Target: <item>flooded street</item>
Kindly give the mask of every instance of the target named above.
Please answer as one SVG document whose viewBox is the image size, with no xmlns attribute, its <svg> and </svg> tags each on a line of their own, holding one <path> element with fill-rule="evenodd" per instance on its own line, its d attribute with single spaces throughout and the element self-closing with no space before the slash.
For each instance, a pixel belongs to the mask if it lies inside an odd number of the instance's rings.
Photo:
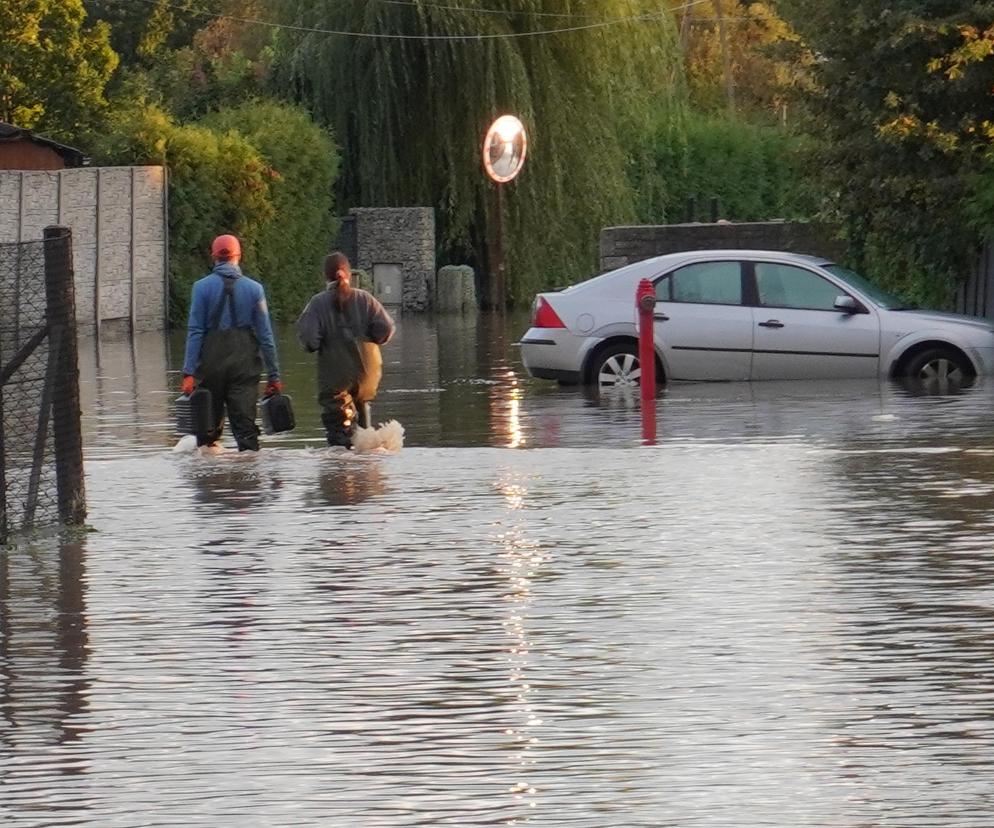
<svg viewBox="0 0 994 828">
<path fill-rule="evenodd" d="M 637 399 L 606 398 L 526 377 L 513 345 L 527 321 L 407 316 L 385 354 L 385 378 L 373 417 L 399 419 L 408 433 L 399 455 L 356 455 L 324 449 L 311 360 L 281 331 L 281 360 L 299 425 L 293 434 L 266 439 L 259 455 L 190 456 L 171 453 L 183 333 L 80 346 L 90 528 L 67 544 L 51 536 L 23 540 L 0 556 L 0 823 L 4 826 L 572 826 L 988 828 L 992 823 L 994 758 L 994 381 L 950 396 L 916 395 L 888 382 L 673 385 L 657 400 L 658 444 L 643 446 Z"/>
</svg>

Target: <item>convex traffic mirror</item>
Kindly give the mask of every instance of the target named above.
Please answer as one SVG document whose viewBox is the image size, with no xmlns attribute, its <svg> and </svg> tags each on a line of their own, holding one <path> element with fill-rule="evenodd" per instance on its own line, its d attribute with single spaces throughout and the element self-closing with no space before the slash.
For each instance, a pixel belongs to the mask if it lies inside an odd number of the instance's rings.
<svg viewBox="0 0 994 828">
<path fill-rule="evenodd" d="M 510 181 L 518 175 L 524 163 L 527 145 L 527 136 L 522 122 L 514 115 L 505 115 L 496 119 L 487 131 L 483 146 L 483 161 L 488 176 L 497 183 L 504 183 Z"/>
</svg>

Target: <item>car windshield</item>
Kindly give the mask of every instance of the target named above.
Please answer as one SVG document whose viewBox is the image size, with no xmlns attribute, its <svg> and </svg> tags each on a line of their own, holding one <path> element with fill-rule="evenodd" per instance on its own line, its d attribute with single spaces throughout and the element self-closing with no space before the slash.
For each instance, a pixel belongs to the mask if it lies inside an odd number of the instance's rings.
<svg viewBox="0 0 994 828">
<path fill-rule="evenodd" d="M 901 298 L 882 289 L 857 273 L 845 267 L 835 264 L 823 265 L 825 270 L 849 284 L 871 299 L 874 303 L 888 310 L 905 310 L 914 308 L 913 304 Z"/>
</svg>

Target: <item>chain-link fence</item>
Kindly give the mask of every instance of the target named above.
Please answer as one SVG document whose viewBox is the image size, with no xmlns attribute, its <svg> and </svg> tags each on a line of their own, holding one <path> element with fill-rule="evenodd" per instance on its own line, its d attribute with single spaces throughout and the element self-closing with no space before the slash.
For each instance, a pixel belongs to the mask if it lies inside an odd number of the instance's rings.
<svg viewBox="0 0 994 828">
<path fill-rule="evenodd" d="M 0 245 L 0 485 L 0 540 L 6 540 L 10 533 L 59 522 L 80 524 L 85 518 L 75 313 L 70 231 L 65 228 L 46 228 L 44 241 Z"/>
</svg>

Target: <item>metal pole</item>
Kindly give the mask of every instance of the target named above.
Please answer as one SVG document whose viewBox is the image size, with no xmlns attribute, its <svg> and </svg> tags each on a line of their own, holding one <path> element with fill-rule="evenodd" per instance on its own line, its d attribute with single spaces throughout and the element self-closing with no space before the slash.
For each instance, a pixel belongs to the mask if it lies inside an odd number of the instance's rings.
<svg viewBox="0 0 994 828">
<path fill-rule="evenodd" d="M 62 227 L 48 227 L 44 229 L 45 249 L 46 315 L 50 333 L 50 347 L 58 348 L 56 359 L 60 369 L 57 373 L 53 390 L 53 426 L 59 510 L 60 519 L 67 524 L 83 524 L 86 514 L 79 388 L 79 375 L 75 303 L 70 229 Z"/>
<path fill-rule="evenodd" d="M 496 186 L 497 194 L 496 224 L 497 288 L 498 311 L 503 314 L 507 307 L 507 296 L 505 276 L 505 267 L 503 247 L 503 187 L 499 182 Z"/>
<path fill-rule="evenodd" d="M 494 182 L 494 186 L 489 245 L 489 281 L 487 295 L 490 310 L 497 311 L 502 309 L 504 300 L 502 279 L 503 271 L 502 227 L 503 219 L 501 184 Z"/>
<path fill-rule="evenodd" d="M 27 497 L 25 503 L 23 523 L 25 528 L 33 527 L 45 455 L 52 405 L 54 382 L 59 369 L 58 361 L 60 350 L 61 329 L 56 327 L 49 330 L 48 345 L 49 350 L 46 371 L 37 424 Z"/>
<path fill-rule="evenodd" d="M 656 411 L 655 407 L 656 387 L 654 333 L 654 314 L 656 302 L 655 289 L 649 280 L 643 278 L 638 285 L 636 299 L 639 321 L 639 355 L 642 426 L 643 441 L 648 444 L 654 444 L 656 440 Z"/>
</svg>

